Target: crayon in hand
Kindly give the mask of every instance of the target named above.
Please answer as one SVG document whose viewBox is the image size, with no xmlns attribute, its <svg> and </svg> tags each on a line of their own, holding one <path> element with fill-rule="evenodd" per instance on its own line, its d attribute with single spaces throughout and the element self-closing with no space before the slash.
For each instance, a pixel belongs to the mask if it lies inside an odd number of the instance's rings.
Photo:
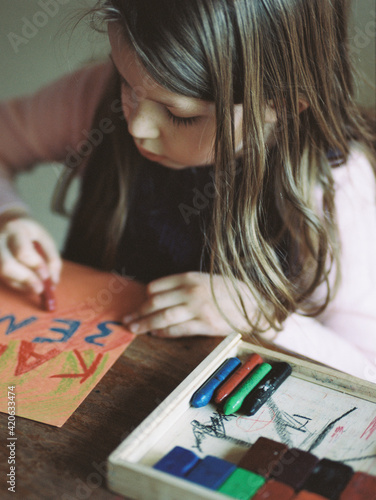
<svg viewBox="0 0 376 500">
<path fill-rule="evenodd" d="M 54 286 L 50 277 L 43 280 L 44 291 L 40 295 L 42 303 L 42 308 L 50 313 L 56 309 L 56 302 L 54 290 Z M 38 241 L 33 242 L 35 249 L 38 253 L 43 259 L 45 268 L 47 271 L 47 266 L 45 262 L 46 258 L 45 254 L 42 247 Z"/>
</svg>

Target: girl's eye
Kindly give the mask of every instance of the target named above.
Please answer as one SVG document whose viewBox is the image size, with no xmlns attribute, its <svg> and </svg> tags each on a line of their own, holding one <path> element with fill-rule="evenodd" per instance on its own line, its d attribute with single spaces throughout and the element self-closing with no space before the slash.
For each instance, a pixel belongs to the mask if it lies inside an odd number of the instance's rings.
<svg viewBox="0 0 376 500">
<path fill-rule="evenodd" d="M 127 81 L 121 77 L 120 76 L 120 81 L 122 89 L 130 89 L 130 87 Z"/>
<path fill-rule="evenodd" d="M 174 125 L 178 126 L 182 125 L 187 126 L 193 125 L 199 118 L 198 116 L 188 117 L 179 117 L 173 114 L 166 108 L 167 114 L 169 118 L 173 123 Z"/>
</svg>

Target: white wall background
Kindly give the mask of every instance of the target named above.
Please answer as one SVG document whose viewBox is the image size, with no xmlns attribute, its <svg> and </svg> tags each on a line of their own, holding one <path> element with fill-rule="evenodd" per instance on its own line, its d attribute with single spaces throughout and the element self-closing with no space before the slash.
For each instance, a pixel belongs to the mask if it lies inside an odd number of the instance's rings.
<svg viewBox="0 0 376 500">
<path fill-rule="evenodd" d="M 104 38 L 97 38 L 84 21 L 73 33 L 65 27 L 75 24 L 67 21 L 75 15 L 79 15 L 79 9 L 93 4 L 95 0 L 0 0 L 0 99 L 32 92 L 39 87 L 76 68 L 82 63 L 105 53 L 109 49 Z M 49 168 L 38 168 L 32 173 L 20 177 L 18 181 L 19 191 L 31 208 L 34 215 L 53 235 L 60 248 L 66 232 L 68 221 L 60 216 L 51 213 L 49 209 L 52 192 L 60 171 L 61 166 L 53 165 Z M 353 0 L 353 14 L 351 38 L 351 47 L 359 69 L 369 81 L 375 81 L 375 49 L 376 11 L 375 0 Z M 375 103 L 375 93 L 373 88 L 362 85 L 359 89 L 359 100 L 366 104 Z M 23 37 L 26 43 L 21 43 L 17 36 Z M 24 37 L 25 30 L 29 38 Z"/>
</svg>

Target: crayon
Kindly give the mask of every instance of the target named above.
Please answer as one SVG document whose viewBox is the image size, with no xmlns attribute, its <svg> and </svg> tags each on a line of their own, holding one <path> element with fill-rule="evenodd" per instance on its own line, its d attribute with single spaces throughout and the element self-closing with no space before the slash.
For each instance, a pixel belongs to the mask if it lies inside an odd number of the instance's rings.
<svg viewBox="0 0 376 500">
<path fill-rule="evenodd" d="M 303 491 L 299 491 L 296 496 L 293 497 L 293 500 L 328 500 L 327 498 L 315 493 L 307 491 L 308 490 L 301 490 Z"/>
<path fill-rule="evenodd" d="M 242 410 L 246 416 L 250 416 L 254 415 L 276 390 L 288 377 L 291 374 L 292 370 L 291 366 L 285 362 L 280 362 L 274 364 L 271 370 L 268 374 L 252 391 L 244 400 L 242 407 Z"/>
<path fill-rule="evenodd" d="M 223 459 L 208 455 L 196 464 L 184 478 L 188 480 L 205 487 L 215 490 L 219 488 L 225 481 L 236 469 L 236 465 Z"/>
<path fill-rule="evenodd" d="M 217 491 L 234 498 L 241 500 L 250 500 L 254 495 L 265 483 L 265 479 L 262 477 L 256 474 L 241 468 L 237 468 L 229 477 L 218 489 Z"/>
<path fill-rule="evenodd" d="M 327 459 L 320 460 L 310 475 L 304 483 L 302 489 L 321 495 L 325 498 L 331 500 L 337 500 L 340 494 L 345 488 L 349 482 L 353 474 L 353 469 L 349 466 L 340 462 Z"/>
<path fill-rule="evenodd" d="M 340 495 L 340 500 L 376 500 L 376 477 L 366 473 L 357 471 L 359 472 L 355 472 L 346 487 Z"/>
<path fill-rule="evenodd" d="M 252 498 L 252 500 L 295 500 L 295 496 L 296 494 L 294 489 L 287 485 L 274 480 L 269 480 L 260 488 Z"/>
<path fill-rule="evenodd" d="M 263 362 L 262 358 L 257 354 L 253 353 L 252 355 L 247 358 L 243 365 L 236 369 L 236 371 L 230 376 L 228 380 L 217 389 L 214 400 L 216 404 L 221 403 L 245 378 L 255 367 Z"/>
<path fill-rule="evenodd" d="M 54 291 L 54 286 L 50 277 L 43 280 L 44 290 L 40 295 L 42 303 L 42 308 L 47 311 L 51 312 L 56 309 L 56 301 Z M 45 260 L 46 258 L 45 254 L 42 247 L 38 241 L 33 241 L 34 247 L 40 256 Z"/>
<path fill-rule="evenodd" d="M 233 413 L 240 409 L 245 398 L 250 392 L 268 373 L 272 368 L 270 364 L 266 363 L 262 363 L 261 365 L 257 366 L 253 372 L 242 382 L 237 390 L 227 398 L 223 408 L 223 413 L 226 415 Z"/>
<path fill-rule="evenodd" d="M 310 453 L 296 448 L 291 448 L 286 451 L 281 458 L 278 463 L 274 465 L 273 469 L 270 474 L 271 478 L 284 483 L 296 490 L 300 490 L 306 480 L 312 472 L 319 460 L 317 457 Z"/>
<path fill-rule="evenodd" d="M 269 477 L 275 465 L 282 457 L 284 453 L 288 450 L 288 446 L 284 444 L 265 437 L 261 436 L 253 444 L 242 457 L 237 466 L 267 478 Z"/>
<path fill-rule="evenodd" d="M 158 470 L 171 474 L 178 477 L 184 477 L 200 460 L 198 456 L 193 452 L 189 450 L 179 446 L 175 446 L 172 450 L 160 459 L 153 467 Z"/>
<path fill-rule="evenodd" d="M 207 405 L 210 401 L 215 391 L 224 380 L 241 364 L 240 360 L 236 357 L 233 357 L 226 360 L 222 364 L 207 380 L 193 395 L 191 399 L 191 406 L 198 408 Z"/>
</svg>

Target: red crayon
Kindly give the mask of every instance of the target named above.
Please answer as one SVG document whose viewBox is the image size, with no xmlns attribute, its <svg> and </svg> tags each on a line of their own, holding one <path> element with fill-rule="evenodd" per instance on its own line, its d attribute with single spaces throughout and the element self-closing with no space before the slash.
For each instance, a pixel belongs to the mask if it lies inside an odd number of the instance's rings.
<svg viewBox="0 0 376 500">
<path fill-rule="evenodd" d="M 51 312 L 56 309 L 56 303 L 54 291 L 54 286 L 50 277 L 43 280 L 44 290 L 40 295 L 42 303 L 42 308 L 47 311 Z M 42 247 L 39 242 L 35 241 L 33 243 L 36 250 L 45 262 L 46 257 Z"/>
<path fill-rule="evenodd" d="M 220 403 L 234 390 L 255 367 L 263 362 L 262 358 L 257 354 L 254 353 L 246 360 L 244 364 L 237 369 L 226 382 L 219 387 L 215 394 L 214 400 L 216 404 Z"/>
</svg>

